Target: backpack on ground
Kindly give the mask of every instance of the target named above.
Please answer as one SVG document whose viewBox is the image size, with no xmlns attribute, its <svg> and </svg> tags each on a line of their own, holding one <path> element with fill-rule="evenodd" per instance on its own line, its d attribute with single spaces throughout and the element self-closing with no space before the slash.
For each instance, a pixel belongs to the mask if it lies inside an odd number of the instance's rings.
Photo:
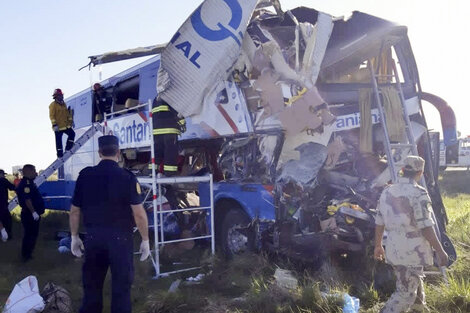
<svg viewBox="0 0 470 313">
<path fill-rule="evenodd" d="M 72 305 L 72 301 L 69 292 L 64 288 L 53 283 L 49 282 L 45 286 L 41 294 L 43 298 L 45 303 L 45 307 L 42 313 L 73 313 Z"/>
</svg>

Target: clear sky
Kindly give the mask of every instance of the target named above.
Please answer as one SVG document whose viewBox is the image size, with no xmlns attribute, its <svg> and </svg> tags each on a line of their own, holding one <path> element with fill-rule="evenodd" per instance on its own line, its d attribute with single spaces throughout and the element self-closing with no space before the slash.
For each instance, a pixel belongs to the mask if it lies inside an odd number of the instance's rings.
<svg viewBox="0 0 470 313">
<path fill-rule="evenodd" d="M 87 56 L 113 51 L 167 42 L 183 22 L 202 1 L 198 0 L 176 0 L 172 1 L 154 0 L 91 0 L 69 1 L 49 0 L 0 1 L 0 93 L 4 99 L 0 104 L 0 167 L 10 172 L 13 165 L 32 163 L 39 169 L 44 168 L 55 159 L 55 142 L 48 115 L 48 106 L 52 100 L 51 95 L 54 88 L 62 88 L 66 97 L 91 86 L 90 82 L 98 82 L 98 69 L 77 71 L 88 62 Z M 468 15 L 469 2 L 465 0 L 392 0 L 280 0 L 284 10 L 303 5 L 335 15 L 346 15 L 355 9 L 400 23 L 409 27 L 409 34 L 420 72 L 423 90 L 439 95 L 448 101 L 453 107 L 458 119 L 458 129 L 465 135 L 470 134 L 470 111 L 465 96 L 470 80 L 469 42 L 470 22 Z M 141 59 L 102 66 L 103 79 L 141 61 Z M 439 128 L 438 113 L 429 110 L 428 121 L 431 128 Z"/>
</svg>

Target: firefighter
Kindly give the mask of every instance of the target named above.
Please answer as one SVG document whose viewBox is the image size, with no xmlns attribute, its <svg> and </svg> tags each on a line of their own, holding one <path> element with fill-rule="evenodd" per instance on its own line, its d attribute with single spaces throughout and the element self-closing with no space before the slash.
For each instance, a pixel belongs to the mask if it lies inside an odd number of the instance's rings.
<svg viewBox="0 0 470 313">
<path fill-rule="evenodd" d="M 178 144 L 178 135 L 186 131 L 186 126 L 184 118 L 180 118 L 175 110 L 167 103 L 159 98 L 155 98 L 152 108 L 153 127 L 155 162 L 157 166 L 163 163 L 163 172 L 165 176 L 170 177 L 175 175 L 178 170 L 177 162 L 179 149 Z"/>
<path fill-rule="evenodd" d="M 62 138 L 63 134 L 67 134 L 67 140 L 65 150 L 70 150 L 73 146 L 75 137 L 75 133 L 72 128 L 73 120 L 72 114 L 71 114 L 66 105 L 61 89 L 57 88 L 54 91 L 52 96 L 54 100 L 49 107 L 49 113 L 52 126 L 55 136 L 57 155 L 58 158 L 62 157 L 63 153 Z"/>
<path fill-rule="evenodd" d="M 106 91 L 102 86 L 101 84 L 97 83 L 96 82 L 93 86 L 93 93 L 94 103 L 93 110 L 94 112 L 93 117 L 95 122 L 99 122 L 103 121 L 104 115 L 106 113 L 110 113 L 111 105 L 112 101 L 109 95 Z"/>
</svg>

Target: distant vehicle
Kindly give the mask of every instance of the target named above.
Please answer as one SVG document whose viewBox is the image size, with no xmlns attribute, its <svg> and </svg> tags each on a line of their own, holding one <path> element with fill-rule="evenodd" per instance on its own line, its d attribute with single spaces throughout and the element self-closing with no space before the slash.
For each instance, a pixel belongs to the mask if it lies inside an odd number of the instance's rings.
<svg viewBox="0 0 470 313">
<path fill-rule="evenodd" d="M 465 138 L 459 138 L 456 143 L 446 146 L 443 141 L 440 142 L 439 161 L 439 166 L 441 170 L 445 170 L 448 167 L 467 167 L 467 169 L 470 169 L 470 135 Z"/>
</svg>

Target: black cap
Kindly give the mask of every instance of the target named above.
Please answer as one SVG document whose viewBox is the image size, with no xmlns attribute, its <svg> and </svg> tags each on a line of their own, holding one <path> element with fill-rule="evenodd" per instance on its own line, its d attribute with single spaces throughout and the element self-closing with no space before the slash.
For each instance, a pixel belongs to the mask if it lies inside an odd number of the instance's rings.
<svg viewBox="0 0 470 313">
<path fill-rule="evenodd" d="M 117 137 L 112 135 L 105 135 L 98 138 L 98 145 L 100 149 L 107 146 L 111 146 L 113 145 L 119 147 L 119 141 Z"/>
</svg>

